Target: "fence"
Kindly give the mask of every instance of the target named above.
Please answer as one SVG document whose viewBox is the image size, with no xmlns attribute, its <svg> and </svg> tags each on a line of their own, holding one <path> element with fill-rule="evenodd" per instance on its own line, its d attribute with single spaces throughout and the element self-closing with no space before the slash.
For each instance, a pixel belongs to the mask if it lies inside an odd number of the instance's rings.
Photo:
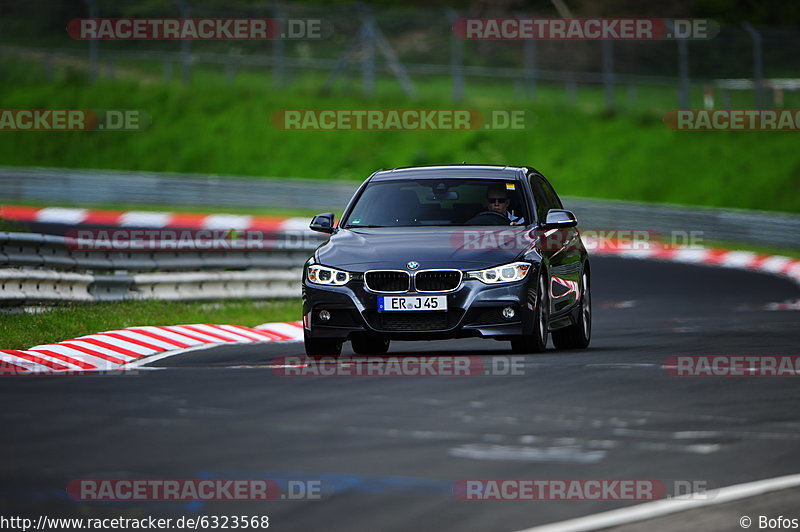
<svg viewBox="0 0 800 532">
<path fill-rule="evenodd" d="M 126 65 L 139 64 L 137 74 L 192 82 L 199 68 L 219 69 L 230 82 L 241 72 L 257 72 L 266 75 L 273 87 L 288 88 L 302 83 L 307 74 L 319 75 L 308 83 L 317 88 L 330 89 L 341 83 L 357 86 L 369 97 L 379 90 L 376 81 L 383 79 L 396 83 L 410 98 L 420 93 L 418 83 L 437 78 L 449 84 L 452 100 L 460 101 L 476 82 L 510 89 L 520 98 L 539 99 L 546 86 L 554 87 L 569 101 L 577 101 L 579 86 L 596 86 L 602 89 L 602 100 L 609 109 L 618 105 L 619 88 L 631 103 L 639 100 L 638 87 L 668 88 L 671 95 L 670 106 L 688 107 L 709 102 L 697 88 L 721 91 L 721 103 L 731 104 L 730 91 L 748 91 L 748 106 L 782 105 L 785 91 L 796 91 L 796 83 L 785 84 L 785 78 L 799 78 L 800 30 L 793 28 L 757 28 L 750 25 L 723 25 L 716 36 L 710 40 L 612 41 L 473 41 L 460 39 L 451 28 L 456 18 L 488 15 L 451 9 L 302 4 L 223 7 L 215 3 L 179 2 L 142 6 L 134 3 L 88 0 L 84 3 L 64 1 L 47 11 L 50 15 L 26 11 L 26 4 L 12 4 L 0 25 L 4 55 L 41 59 L 47 76 L 52 77 L 54 65 L 68 61 L 74 67 L 80 62 L 90 83 L 104 76 L 120 76 Z M 255 41 L 74 41 L 63 30 L 69 18 L 96 17 L 268 17 L 280 21 L 284 28 L 290 20 L 319 20 L 333 30 L 323 39 Z M 553 17 L 554 13 L 491 13 L 493 17 Z M 660 16 L 650 7 L 644 6 L 640 17 Z"/>
</svg>

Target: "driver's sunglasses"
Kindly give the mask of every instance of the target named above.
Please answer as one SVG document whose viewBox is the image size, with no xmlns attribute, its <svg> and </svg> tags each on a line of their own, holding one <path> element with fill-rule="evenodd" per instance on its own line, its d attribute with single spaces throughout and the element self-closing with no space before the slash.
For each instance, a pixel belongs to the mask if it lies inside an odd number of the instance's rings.
<svg viewBox="0 0 800 532">
<path fill-rule="evenodd" d="M 510 199 L 506 197 L 489 197 L 488 196 L 487 201 L 488 204 L 503 203 L 507 202 Z"/>
</svg>

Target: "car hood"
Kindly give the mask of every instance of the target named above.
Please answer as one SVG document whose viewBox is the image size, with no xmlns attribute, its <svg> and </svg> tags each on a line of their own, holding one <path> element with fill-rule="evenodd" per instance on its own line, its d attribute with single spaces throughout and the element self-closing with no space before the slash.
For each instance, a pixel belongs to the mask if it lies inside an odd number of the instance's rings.
<svg viewBox="0 0 800 532">
<path fill-rule="evenodd" d="M 316 251 L 316 258 L 319 263 L 358 272 L 373 269 L 406 269 L 407 262 L 416 261 L 420 269 L 439 268 L 478 269 L 512 262 L 530 248 L 532 242 L 525 227 L 465 227 L 453 228 L 431 227 L 412 227 L 408 228 L 341 229 Z"/>
</svg>

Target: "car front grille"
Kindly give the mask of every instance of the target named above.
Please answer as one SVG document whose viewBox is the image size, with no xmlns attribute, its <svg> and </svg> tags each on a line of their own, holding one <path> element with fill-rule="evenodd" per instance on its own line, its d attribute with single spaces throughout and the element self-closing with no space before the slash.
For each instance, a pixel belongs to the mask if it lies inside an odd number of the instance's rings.
<svg viewBox="0 0 800 532">
<path fill-rule="evenodd" d="M 432 312 L 424 311 L 420 312 L 408 311 L 406 312 L 378 313 L 375 315 L 370 316 L 370 322 L 376 329 L 388 331 L 421 331 L 444 330 L 449 328 L 448 319 L 448 312 Z"/>
<path fill-rule="evenodd" d="M 462 277 L 462 272 L 458 270 L 431 270 L 427 271 L 420 271 L 415 276 L 415 286 L 417 291 L 422 292 L 445 292 L 457 289 L 460 284 Z"/>
<path fill-rule="evenodd" d="M 407 272 L 386 270 L 387 271 L 374 271 L 366 272 L 364 276 L 365 284 L 368 289 L 377 292 L 392 292 L 396 293 L 409 291 L 410 285 L 410 277 Z"/>
</svg>

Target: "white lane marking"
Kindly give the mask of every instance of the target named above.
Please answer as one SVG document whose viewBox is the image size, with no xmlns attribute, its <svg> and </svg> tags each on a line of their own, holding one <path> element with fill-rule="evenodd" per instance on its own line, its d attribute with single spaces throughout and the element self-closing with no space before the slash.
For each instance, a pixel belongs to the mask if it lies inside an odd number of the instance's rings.
<svg viewBox="0 0 800 532">
<path fill-rule="evenodd" d="M 691 494 L 675 498 L 648 502 L 632 506 L 559 522 L 523 529 L 515 532 L 581 532 L 603 529 L 651 519 L 670 514 L 735 501 L 789 488 L 800 486 L 800 474 L 789 475 L 734 485 L 698 494 Z"/>
<path fill-rule="evenodd" d="M 688 263 L 705 263 L 711 255 L 709 249 L 677 249 L 672 259 L 672 261 Z"/>
<path fill-rule="evenodd" d="M 637 302 L 636 300 L 624 300 L 622 301 L 611 301 L 599 302 L 601 308 L 624 309 L 632 308 L 636 306 Z"/>
<path fill-rule="evenodd" d="M 606 457 L 606 451 L 600 450 L 586 450 L 577 445 L 554 447 L 540 447 L 482 444 L 466 444 L 448 450 L 448 454 L 455 457 L 482 460 L 496 460 L 547 463 L 551 462 L 560 463 L 597 463 Z"/>
<path fill-rule="evenodd" d="M 720 263 L 722 265 L 726 267 L 737 268 L 747 268 L 752 262 L 756 258 L 756 254 L 750 252 L 740 251 L 731 251 L 724 255 Z"/>
<path fill-rule="evenodd" d="M 82 223 L 88 213 L 87 209 L 73 208 L 48 207 L 39 210 L 36 215 L 37 221 L 55 223 L 75 225 Z"/>
<path fill-rule="evenodd" d="M 613 428 L 613 436 L 640 438 L 648 438 L 662 441 L 666 439 L 681 440 L 703 438 L 719 438 L 728 439 L 732 438 L 758 440 L 796 440 L 800 439 L 800 434 L 794 431 L 790 432 L 772 432 L 731 430 L 723 429 L 715 431 L 702 431 L 698 432 L 690 431 L 683 431 L 677 432 L 623 428 Z"/>
<path fill-rule="evenodd" d="M 306 218 L 302 218 L 295 217 L 291 218 L 287 218 L 281 222 L 281 228 L 285 231 L 291 230 L 294 231 L 298 231 L 303 230 L 309 232 L 310 235 L 312 232 L 309 228 L 309 220 Z"/>
<path fill-rule="evenodd" d="M 770 256 L 762 261 L 760 265 L 760 269 L 769 272 L 776 273 L 780 273 L 783 268 L 792 260 L 788 257 L 782 256 Z"/>
<path fill-rule="evenodd" d="M 614 255 L 618 255 L 624 258 L 632 258 L 643 259 L 648 258 L 657 254 L 661 250 L 655 249 L 626 249 L 628 250 L 610 251 L 604 250 L 602 254 Z"/>
<path fill-rule="evenodd" d="M 710 454 L 721 450 L 722 444 L 674 444 L 659 442 L 640 442 L 629 442 L 632 447 L 648 451 L 671 452 L 681 452 L 704 455 Z"/>
<path fill-rule="evenodd" d="M 203 229 L 209 229 L 228 230 L 232 229 L 239 230 L 246 230 L 252 225 L 252 216 L 246 215 L 218 214 L 213 214 L 205 217 L 203 224 Z"/>
<path fill-rule="evenodd" d="M 627 369 L 654 368 L 657 369 L 661 369 L 667 367 L 663 365 L 655 363 L 589 363 L 585 364 L 580 364 L 577 366 L 592 367 L 609 367 Z M 555 363 L 552 367 L 556 367 Z"/>
<path fill-rule="evenodd" d="M 142 211 L 129 211 L 123 213 L 119 219 L 119 226 L 147 227 L 160 228 L 170 225 L 169 224 L 172 213 L 166 213 Z"/>
<path fill-rule="evenodd" d="M 795 310 L 800 310 L 800 299 L 794 301 L 787 301 L 779 303 L 777 302 L 770 303 L 764 306 L 764 310 L 772 311 Z"/>
</svg>

